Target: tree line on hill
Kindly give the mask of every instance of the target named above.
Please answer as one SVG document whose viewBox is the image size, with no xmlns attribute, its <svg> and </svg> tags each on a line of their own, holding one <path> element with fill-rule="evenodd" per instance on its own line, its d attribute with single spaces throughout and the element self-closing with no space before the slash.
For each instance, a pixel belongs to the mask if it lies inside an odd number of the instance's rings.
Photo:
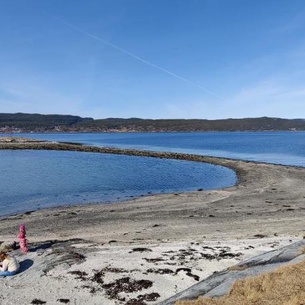
<svg viewBox="0 0 305 305">
<path fill-rule="evenodd" d="M 83 118 L 78 116 L 68 115 L 52 115 L 32 114 L 18 113 L 12 114 L 4 113 L 0 114 L 0 132 L 94 132 L 183 132 L 218 131 L 298 131 L 305 130 L 305 119 L 288 119 L 264 117 L 256 118 L 230 119 L 206 120 L 208 119 L 149 119 L 131 118 L 127 119 L 119 118 L 95 119 L 91 118 Z"/>
</svg>

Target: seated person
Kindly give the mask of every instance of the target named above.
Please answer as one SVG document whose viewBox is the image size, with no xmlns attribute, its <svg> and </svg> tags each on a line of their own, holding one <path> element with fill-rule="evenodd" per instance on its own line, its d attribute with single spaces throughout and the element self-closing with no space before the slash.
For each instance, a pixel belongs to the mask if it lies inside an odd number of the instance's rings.
<svg viewBox="0 0 305 305">
<path fill-rule="evenodd" d="M 16 274 L 19 270 L 20 266 L 18 262 L 14 256 L 10 256 L 6 253 L 0 253 L 0 259 L 2 262 L 0 268 L 0 276 L 11 276 Z"/>
</svg>

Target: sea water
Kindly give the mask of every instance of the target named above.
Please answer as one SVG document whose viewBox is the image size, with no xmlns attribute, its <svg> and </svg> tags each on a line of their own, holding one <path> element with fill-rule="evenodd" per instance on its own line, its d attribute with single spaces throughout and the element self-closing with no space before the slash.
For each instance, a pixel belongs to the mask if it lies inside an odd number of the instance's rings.
<svg viewBox="0 0 305 305">
<path fill-rule="evenodd" d="M 218 166 L 195 162 L 130 156 L 56 151 L 42 151 L 28 150 L 26 151 L 0 151 L 0 173 L 1 177 L 0 192 L 0 201 L 1 215 L 55 206 L 70 204 L 93 203 L 97 202 L 110 203 L 150 194 L 192 191 L 198 189 L 214 189 L 232 186 L 237 182 L 236 174 L 232 170 Z M 145 150 L 190 153 L 288 165 L 305 166 L 305 132 L 208 132 L 206 133 L 88 133 L 18 134 L 17 136 L 55 141 L 74 142 L 90 145 L 111 147 L 128 148 Z"/>
<path fill-rule="evenodd" d="M 234 171 L 224 167 L 196 162 L 155 158 L 83 152 L 27 150 L 0 150 L 0 173 L 1 177 L 0 192 L 0 216 L 56 206 L 95 203 L 108 203 L 120 201 L 151 194 L 182 192 L 200 189 L 216 189 L 231 186 L 236 183 L 236 175 Z"/>
<path fill-rule="evenodd" d="M 238 159 L 287 165 L 305 166 L 305 132 L 199 132 L 195 133 L 79 133 L 27 134 L 20 134 L 20 136 L 28 137 L 32 138 L 58 141 L 75 142 L 91 145 L 113 147 L 138 149 L 147 150 L 189 153 Z"/>
</svg>

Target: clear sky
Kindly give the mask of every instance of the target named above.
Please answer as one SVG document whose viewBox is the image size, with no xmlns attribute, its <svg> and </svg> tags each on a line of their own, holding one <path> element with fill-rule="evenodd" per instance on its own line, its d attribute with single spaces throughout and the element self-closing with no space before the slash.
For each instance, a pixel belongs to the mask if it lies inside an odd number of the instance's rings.
<svg viewBox="0 0 305 305">
<path fill-rule="evenodd" d="M 0 0 L 0 113 L 16 113 L 69 114 L 97 118 L 119 117 L 160 118 L 196 118 L 207 119 L 257 117 L 264 116 L 288 118 L 305 118 L 305 0 Z"/>
</svg>

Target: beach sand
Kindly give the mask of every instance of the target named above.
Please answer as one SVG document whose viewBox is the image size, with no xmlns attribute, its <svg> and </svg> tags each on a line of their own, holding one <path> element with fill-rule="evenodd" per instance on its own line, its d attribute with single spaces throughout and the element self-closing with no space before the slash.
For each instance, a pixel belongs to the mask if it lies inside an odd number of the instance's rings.
<svg viewBox="0 0 305 305">
<path fill-rule="evenodd" d="M 1 241 L 18 241 L 19 224 L 26 224 L 31 250 L 26 256 L 18 250 L 14 251 L 25 270 L 14 277 L 1 279 L 0 284 L 1 289 L 0 304 L 61 304 L 125 304 L 130 305 L 155 304 L 196 283 L 216 271 L 224 269 L 254 255 L 283 246 L 303 238 L 305 227 L 305 187 L 305 169 L 301 168 L 215 158 L 211 158 L 211 162 L 235 169 L 239 177 L 238 185 L 227 189 L 147 196 L 120 203 L 55 208 L 6 217 L 0 220 Z"/>
</svg>

